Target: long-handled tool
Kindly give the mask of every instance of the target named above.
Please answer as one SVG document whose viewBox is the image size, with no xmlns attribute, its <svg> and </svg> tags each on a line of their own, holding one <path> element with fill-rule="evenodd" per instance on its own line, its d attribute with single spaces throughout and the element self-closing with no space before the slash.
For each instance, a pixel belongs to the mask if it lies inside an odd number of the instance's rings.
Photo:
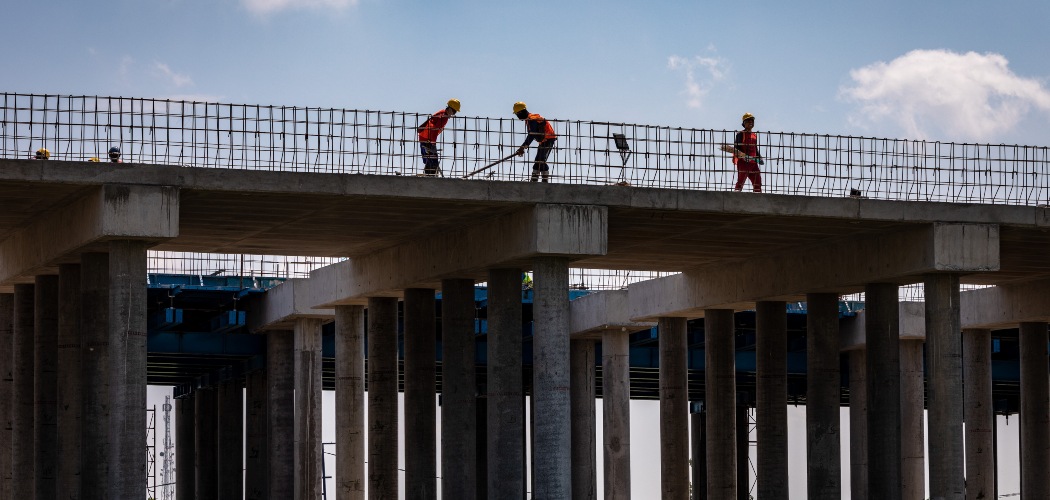
<svg viewBox="0 0 1050 500">
<path fill-rule="evenodd" d="M 516 152 L 501 159 L 491 163 L 468 174 L 463 177 L 465 179 L 469 178 L 476 174 L 488 169 L 512 158 L 518 154 Z"/>
</svg>

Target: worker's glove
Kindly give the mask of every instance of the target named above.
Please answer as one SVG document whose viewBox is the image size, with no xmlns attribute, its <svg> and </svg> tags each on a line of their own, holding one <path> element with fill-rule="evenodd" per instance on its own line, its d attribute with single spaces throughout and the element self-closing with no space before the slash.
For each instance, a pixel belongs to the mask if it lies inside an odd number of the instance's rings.
<svg viewBox="0 0 1050 500">
<path fill-rule="evenodd" d="M 519 147 L 516 152 L 515 154 L 518 156 L 523 156 L 525 151 L 525 148 L 523 147 Z"/>
<path fill-rule="evenodd" d="M 764 160 L 762 158 L 758 157 L 757 159 L 757 163 L 760 165 L 764 165 Z"/>
</svg>

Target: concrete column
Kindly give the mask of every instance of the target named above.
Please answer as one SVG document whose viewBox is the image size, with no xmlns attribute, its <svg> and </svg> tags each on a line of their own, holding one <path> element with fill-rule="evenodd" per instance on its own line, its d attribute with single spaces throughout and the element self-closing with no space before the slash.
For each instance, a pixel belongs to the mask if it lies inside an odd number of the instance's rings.
<svg viewBox="0 0 1050 500">
<path fill-rule="evenodd" d="M 849 350 L 849 408 L 850 430 L 850 482 L 851 500 L 867 500 L 868 471 L 867 420 L 868 415 L 867 404 L 867 388 L 866 353 L 865 349 Z"/>
<path fill-rule="evenodd" d="M 815 293 L 807 295 L 807 391 L 806 412 L 807 434 L 807 480 L 808 498 L 812 500 L 836 500 L 841 498 L 840 429 L 841 378 L 840 371 L 838 299 L 836 294 Z"/>
<path fill-rule="evenodd" d="M 867 426 L 868 448 L 868 498 L 883 500 L 900 500 L 902 495 L 901 450 L 901 398 L 898 287 L 891 283 L 873 283 L 865 286 L 866 300 L 865 322 L 866 340 L 866 370 L 868 421 Z"/>
<path fill-rule="evenodd" d="M 81 420 L 82 402 L 80 385 L 82 376 L 81 351 L 81 289 L 79 264 L 61 264 L 59 268 L 59 308 L 57 342 L 57 414 L 56 418 L 57 438 L 56 490 L 59 498 L 80 499 L 81 439 Z"/>
<path fill-rule="evenodd" d="M 35 286 L 31 284 L 15 284 L 14 290 L 13 337 L 13 398 L 11 406 L 12 410 L 12 499 L 34 499 L 35 480 L 34 441 L 34 292 Z"/>
<path fill-rule="evenodd" d="M 685 498 L 688 494 L 688 421 L 687 324 L 686 318 L 660 318 L 658 325 L 660 401 L 661 487 L 662 498 L 667 499 Z"/>
<path fill-rule="evenodd" d="M 411 288 L 404 291 L 404 387 L 405 442 L 412 444 L 405 447 L 405 459 L 406 497 L 420 500 L 435 499 L 437 495 L 436 442 L 436 384 L 435 380 L 436 338 L 435 294 L 432 289 Z"/>
<path fill-rule="evenodd" d="M 1047 351 L 1048 335 L 1047 322 L 1026 322 L 1019 325 L 1021 403 L 1020 415 L 1021 425 L 1020 431 L 1021 439 L 1021 498 L 1050 498 L 1050 425 L 1050 376 L 1048 372 Z"/>
<path fill-rule="evenodd" d="M 336 500 L 365 500 L 365 398 L 364 307 L 352 306 L 335 306 L 335 339 L 336 456 Z"/>
<path fill-rule="evenodd" d="M 442 279 L 442 367 L 441 444 L 442 467 L 441 472 L 442 497 L 469 500 L 476 499 L 477 440 L 476 413 L 476 360 L 474 330 L 475 307 L 473 281 L 464 279 Z M 500 479 L 512 482 L 517 478 L 509 476 Z M 513 449 L 507 449 L 506 454 L 513 456 Z M 501 361 L 490 357 L 490 362 L 495 363 Z M 490 379 L 490 385 L 498 382 Z M 492 424 L 500 425 L 501 421 Z"/>
<path fill-rule="evenodd" d="M 705 429 L 706 425 L 706 415 L 702 407 L 703 403 L 700 403 L 700 411 L 693 411 L 690 416 L 691 422 L 691 442 L 692 468 L 691 472 L 692 494 L 691 500 L 707 500 L 707 482 L 706 443 Z M 613 497 L 606 495 L 606 499 L 615 498 L 630 498 L 629 494 Z"/>
<path fill-rule="evenodd" d="M 736 454 L 737 460 L 736 464 L 737 500 L 751 500 L 750 489 L 751 489 L 750 476 L 751 465 L 750 460 L 750 417 L 749 413 L 750 407 L 742 401 L 738 401 L 736 408 Z"/>
<path fill-rule="evenodd" d="M 58 276 L 53 275 L 35 277 L 34 330 L 34 420 L 35 494 L 38 499 L 52 499 L 56 498 L 57 438 L 57 357 L 58 313 Z"/>
<path fill-rule="evenodd" d="M 245 500 L 267 500 L 268 451 L 266 429 L 266 373 L 265 369 L 250 372 L 246 375 L 245 388 L 245 427 L 245 449 L 244 496 Z"/>
<path fill-rule="evenodd" d="M 109 306 L 110 377 L 109 398 L 111 402 L 109 437 L 113 445 L 108 475 L 114 498 L 134 498 L 140 496 L 147 486 L 147 458 L 145 453 L 146 421 L 143 417 L 147 398 L 146 370 L 147 354 L 146 294 L 147 272 L 147 242 L 134 240 L 114 240 L 109 243 Z"/>
<path fill-rule="evenodd" d="M 736 424 L 735 338 L 733 321 L 734 310 L 705 310 L 705 382 L 707 419 L 705 433 L 707 437 L 706 459 L 708 472 L 708 499 L 733 499 L 737 497 L 737 460 L 736 439 L 738 430 Z"/>
<path fill-rule="evenodd" d="M 572 465 L 572 500 L 597 500 L 596 430 L 596 390 L 595 345 L 594 340 L 571 340 L 570 345 L 571 427 L 572 449 L 571 453 Z"/>
<path fill-rule="evenodd" d="M 477 402 L 475 406 L 476 412 L 476 430 L 477 434 L 475 442 L 476 446 L 475 457 L 488 457 L 488 451 L 487 449 L 488 443 L 487 437 L 488 419 L 487 405 L 485 399 L 483 387 L 479 387 L 478 392 Z M 488 464 L 487 460 L 477 459 L 476 466 L 475 488 L 477 498 L 488 498 Z"/>
<path fill-rule="evenodd" d="M 272 331 L 267 333 L 267 440 L 269 451 L 268 482 L 269 491 L 268 498 L 273 500 L 294 498 L 294 378 L 293 331 Z"/>
<path fill-rule="evenodd" d="M 295 320 L 294 333 L 294 379 L 295 383 L 294 406 L 295 458 L 294 468 L 295 499 L 314 499 L 320 496 L 322 491 L 322 434 L 322 382 L 321 378 L 322 366 L 321 348 L 322 342 L 322 319 L 312 318 L 299 318 Z"/>
<path fill-rule="evenodd" d="M 519 500 L 525 495 L 524 476 L 524 410 L 522 388 L 522 335 L 521 268 L 491 269 L 488 276 L 488 330 L 487 403 L 488 423 L 486 457 L 478 457 L 488 462 L 488 493 L 493 499 Z M 467 288 L 464 282 L 462 292 L 462 320 L 473 328 L 473 283 L 470 284 L 470 297 L 466 296 Z M 468 328 L 466 323 L 460 328 Z"/>
<path fill-rule="evenodd" d="M 994 432 L 995 418 L 993 409 L 991 359 L 991 332 L 986 329 L 969 329 L 963 331 L 963 368 L 965 440 L 966 486 L 966 500 L 990 499 L 995 498 L 995 478 L 996 474 Z"/>
<path fill-rule="evenodd" d="M 109 346 L 109 257 L 107 253 L 86 253 L 81 255 L 81 332 L 82 336 L 81 363 L 82 376 L 80 386 L 82 399 L 81 466 L 81 499 L 86 500 L 111 500 L 108 474 L 112 444 L 109 439 L 109 417 L 110 409 L 109 390 L 110 382 L 109 373 L 111 368 Z M 192 496 L 196 490 L 190 489 L 188 493 Z M 192 446 L 190 456 L 192 461 Z"/>
<path fill-rule="evenodd" d="M 625 332 L 608 332 L 603 333 L 602 348 L 603 423 L 604 493 L 606 500 L 629 500 L 631 496 L 631 467 L 630 463 L 631 451 L 630 422 L 630 384 L 629 335 Z M 694 452 L 694 468 L 698 467 L 697 456 Z M 698 451 L 703 454 L 703 447 Z"/>
<path fill-rule="evenodd" d="M 534 260 L 534 302 L 533 375 L 534 383 L 533 402 L 536 406 L 536 415 L 533 453 L 540 457 L 533 472 L 536 487 L 533 495 L 537 498 L 568 498 L 572 492 L 570 412 L 568 259 L 560 257 L 539 257 Z"/>
<path fill-rule="evenodd" d="M 244 435 L 243 417 L 244 413 L 244 400 L 242 384 L 240 379 L 233 379 L 222 382 L 219 386 L 217 393 L 218 465 L 218 497 L 224 499 L 243 499 L 244 483 L 244 449 L 243 445 Z"/>
<path fill-rule="evenodd" d="M 13 388 L 14 379 L 12 374 L 13 354 L 13 331 L 14 297 L 12 293 L 0 293 L 0 404 L 0 449 L 0 498 L 11 498 L 12 474 L 12 442 Z"/>
<path fill-rule="evenodd" d="M 761 301 L 756 303 L 756 426 L 758 447 L 757 452 L 757 497 L 765 499 L 788 499 L 787 390 L 786 345 L 787 340 L 786 303 L 779 301 Z"/>
<path fill-rule="evenodd" d="M 176 484 L 175 491 L 177 500 L 195 500 L 196 486 L 195 451 L 196 447 L 195 426 L 195 393 L 175 400 L 175 413 L 176 437 L 175 450 Z"/>
<path fill-rule="evenodd" d="M 926 499 L 924 436 L 923 423 L 924 403 L 923 340 L 901 340 L 900 344 L 901 436 L 901 495 L 904 500 L 922 500 Z"/>
<path fill-rule="evenodd" d="M 202 388 L 195 391 L 195 428 L 194 432 L 195 444 L 195 472 L 196 500 L 218 500 L 219 477 L 218 450 L 218 391 L 213 388 Z"/>
<path fill-rule="evenodd" d="M 959 275 L 952 273 L 928 274 L 925 279 L 926 362 L 929 368 L 928 382 L 929 458 L 930 498 L 934 500 L 962 500 L 965 495 L 963 431 L 963 385 L 958 382 L 963 378 L 961 325 L 959 299 Z"/>
<path fill-rule="evenodd" d="M 385 500 L 398 498 L 398 377 L 397 298 L 371 297 L 368 301 L 368 336 L 367 340 L 368 360 L 368 498 Z"/>
</svg>

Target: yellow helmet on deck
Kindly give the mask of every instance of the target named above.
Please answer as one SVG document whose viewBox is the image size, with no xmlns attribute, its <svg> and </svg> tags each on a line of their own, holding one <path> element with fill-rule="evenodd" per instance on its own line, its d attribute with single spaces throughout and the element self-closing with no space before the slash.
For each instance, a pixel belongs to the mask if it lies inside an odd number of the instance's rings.
<svg viewBox="0 0 1050 500">
<path fill-rule="evenodd" d="M 50 151 L 45 148 L 41 148 L 36 151 L 35 156 L 36 159 L 49 159 L 50 155 Z"/>
</svg>

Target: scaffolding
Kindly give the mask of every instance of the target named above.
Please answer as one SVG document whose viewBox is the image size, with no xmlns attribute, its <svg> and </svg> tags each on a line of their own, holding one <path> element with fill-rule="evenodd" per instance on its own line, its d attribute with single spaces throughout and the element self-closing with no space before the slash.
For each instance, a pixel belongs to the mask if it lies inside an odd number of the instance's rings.
<svg viewBox="0 0 1050 500">
<path fill-rule="evenodd" d="M 156 405 L 151 408 L 147 408 L 146 411 L 147 424 L 146 428 L 147 460 L 147 494 L 149 499 L 153 500 L 157 499 L 156 454 Z"/>
</svg>

